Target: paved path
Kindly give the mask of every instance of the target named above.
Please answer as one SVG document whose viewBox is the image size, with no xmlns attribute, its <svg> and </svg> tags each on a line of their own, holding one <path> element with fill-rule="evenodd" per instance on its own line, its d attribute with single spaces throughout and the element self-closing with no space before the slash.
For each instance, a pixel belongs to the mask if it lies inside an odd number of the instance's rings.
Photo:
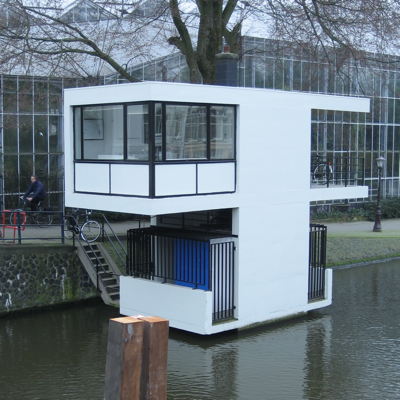
<svg viewBox="0 0 400 400">
<path fill-rule="evenodd" d="M 382 232 L 373 232 L 374 222 L 370 221 L 351 222 L 345 223 L 327 223 L 321 222 L 328 227 L 328 236 L 356 237 L 374 238 L 393 237 L 400 237 L 400 219 L 391 219 L 389 220 L 382 220 L 381 222 Z"/>
<path fill-rule="evenodd" d="M 396 237 L 400 237 L 400 219 L 392 219 L 390 220 L 382 220 L 381 224 L 382 228 L 382 232 L 372 232 L 374 222 L 368 221 L 337 223 L 331 222 L 329 223 L 321 222 L 328 227 L 328 236 L 375 238 Z M 39 239 L 55 243 L 61 243 L 62 231 L 61 225 L 52 225 L 48 227 L 41 228 L 36 225 L 25 226 L 25 230 L 21 232 L 22 237 L 26 243 L 38 242 L 34 239 Z M 138 221 L 127 221 L 125 222 L 119 222 L 111 224 L 113 231 L 119 236 L 125 236 L 128 229 L 138 228 Z M 13 235 L 13 229 L 5 229 L 5 238 L 12 239 Z M 0 244 L 12 244 L 12 241 L 0 241 Z M 70 243 L 71 241 L 65 240 L 65 243 Z M 106 232 L 110 232 L 107 227 Z"/>
<path fill-rule="evenodd" d="M 41 243 L 45 242 L 50 243 L 62 243 L 62 226 L 53 224 L 47 227 L 42 228 L 36 225 L 27 225 L 21 233 L 22 243 L 38 243 L 40 238 Z M 127 221 L 125 222 L 119 222 L 110 224 L 114 232 L 116 233 L 118 237 L 122 237 L 126 235 L 128 229 L 137 228 L 139 223 L 136 221 Z M 8 228 L 4 229 L 6 239 L 13 239 L 13 230 Z M 0 246 L 13 244 L 13 240 L 0 240 Z M 65 244 L 71 244 L 72 240 L 65 239 Z M 106 232 L 111 233 L 110 229 L 106 227 Z M 2 226 L 0 230 L 3 238 L 3 230 Z M 16 232 L 16 238 L 18 238 L 18 232 Z M 140 225 L 143 226 L 143 221 Z"/>
</svg>

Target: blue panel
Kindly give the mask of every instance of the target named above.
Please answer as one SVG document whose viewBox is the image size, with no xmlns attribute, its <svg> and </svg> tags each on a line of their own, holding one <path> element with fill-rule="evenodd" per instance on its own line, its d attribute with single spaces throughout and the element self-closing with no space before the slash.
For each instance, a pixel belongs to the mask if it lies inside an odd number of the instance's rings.
<svg viewBox="0 0 400 400">
<path fill-rule="evenodd" d="M 209 243 L 200 241 L 185 239 L 174 239 L 175 265 L 175 284 L 199 289 L 208 290 L 209 286 Z"/>
</svg>

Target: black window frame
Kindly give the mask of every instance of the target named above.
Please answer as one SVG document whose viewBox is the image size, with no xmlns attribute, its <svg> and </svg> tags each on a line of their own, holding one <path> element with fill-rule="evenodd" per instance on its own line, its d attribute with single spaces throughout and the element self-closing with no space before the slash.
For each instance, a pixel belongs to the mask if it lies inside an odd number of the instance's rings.
<svg viewBox="0 0 400 400">
<path fill-rule="evenodd" d="M 157 101 L 123 102 L 79 105 L 73 106 L 73 146 L 74 162 L 81 162 L 112 163 L 153 164 L 206 163 L 231 162 L 236 161 L 237 131 L 237 105 L 233 104 L 203 103 Z M 182 106 L 206 107 L 206 158 L 196 158 L 166 159 L 166 107 L 171 105 Z M 83 120 L 84 110 L 85 107 L 119 106 L 123 105 L 123 159 L 84 159 L 84 153 Z M 133 160 L 127 158 L 127 145 L 128 141 L 127 134 L 127 107 L 134 105 L 148 105 L 148 127 L 149 131 L 148 140 L 148 160 Z M 213 106 L 218 107 L 233 107 L 234 115 L 233 127 L 234 131 L 233 146 L 233 158 L 211 158 L 211 109 Z M 156 104 L 161 104 L 162 116 L 162 132 L 161 141 L 162 145 L 161 160 L 156 160 L 155 149 L 155 120 L 156 116 L 155 109 Z M 81 134 L 80 142 L 81 152 L 81 158 L 76 158 L 76 151 L 77 147 L 76 138 L 76 122 L 75 113 L 77 109 L 81 110 L 80 126 Z"/>
</svg>

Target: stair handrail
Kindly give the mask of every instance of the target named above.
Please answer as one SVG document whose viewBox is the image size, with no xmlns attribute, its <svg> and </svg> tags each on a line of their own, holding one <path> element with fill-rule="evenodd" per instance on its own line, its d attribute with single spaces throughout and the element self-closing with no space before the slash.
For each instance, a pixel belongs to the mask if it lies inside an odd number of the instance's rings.
<svg viewBox="0 0 400 400">
<path fill-rule="evenodd" d="M 102 216 L 102 225 L 103 243 L 104 241 L 104 234 L 106 235 L 109 242 L 112 246 L 118 256 L 124 267 L 126 270 L 126 260 L 127 252 L 120 241 L 107 219 L 105 215 L 101 213 L 95 213 L 97 214 L 101 216 Z M 104 222 L 105 222 L 115 238 L 123 252 L 126 258 L 122 258 L 119 252 L 115 246 L 113 241 L 110 237 L 106 230 L 104 228 Z"/>
<path fill-rule="evenodd" d="M 120 276 L 119 274 L 111 273 L 105 270 L 103 265 L 98 257 L 90 243 L 86 241 L 85 242 L 89 247 L 91 252 L 94 256 L 95 257 L 97 262 L 97 266 L 95 266 L 92 260 L 91 260 L 88 252 L 84 247 L 80 238 L 79 239 L 79 235 L 72 231 L 74 236 L 73 235 L 74 242 L 76 238 L 88 260 L 92 266 L 96 273 L 98 279 L 99 277 L 101 281 L 104 287 L 107 287 L 101 276 L 99 276 L 98 271 L 99 264 L 101 268 L 104 273 L 104 274 L 109 275 L 116 276 Z M 73 245 L 75 249 L 75 242 Z"/>
</svg>

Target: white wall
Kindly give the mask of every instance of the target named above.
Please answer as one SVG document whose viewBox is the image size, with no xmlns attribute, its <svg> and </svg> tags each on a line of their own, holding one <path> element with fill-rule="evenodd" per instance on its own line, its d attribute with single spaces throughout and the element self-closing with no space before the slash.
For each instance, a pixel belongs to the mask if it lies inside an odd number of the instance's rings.
<svg viewBox="0 0 400 400">
<path fill-rule="evenodd" d="M 160 283 L 143 279 L 128 277 L 120 277 L 120 289 L 122 294 L 120 302 L 120 312 L 125 315 L 136 315 L 140 314 L 145 316 L 154 315 L 154 310 L 157 310 L 157 316 L 162 315 L 170 321 L 170 327 L 182 329 L 195 333 L 204 334 L 207 326 L 211 326 L 212 302 L 212 292 L 204 291 L 181 286 Z"/>
<path fill-rule="evenodd" d="M 233 233 L 238 234 L 236 255 L 236 321 L 211 326 L 207 294 L 184 293 L 181 288 L 145 282 L 131 278 L 122 279 L 121 294 L 121 311 L 137 313 L 148 313 L 171 319 L 172 325 L 195 332 L 212 333 L 296 314 L 331 304 L 331 274 L 327 273 L 327 300 L 308 304 L 309 201 L 319 199 L 361 198 L 367 195 L 367 188 L 350 188 L 310 189 L 311 108 L 360 112 L 369 111 L 369 100 L 344 97 L 256 89 L 160 83 L 135 84 L 135 91 L 130 90 L 131 85 L 124 85 L 67 90 L 65 94 L 66 134 L 66 159 L 72 160 L 71 143 L 70 107 L 75 104 L 93 103 L 93 98 L 100 102 L 154 100 L 234 104 L 238 106 L 236 188 L 236 193 L 157 199 L 141 199 L 82 195 L 73 193 L 71 161 L 66 162 L 66 206 L 109 209 L 151 215 L 225 208 L 233 208 Z M 168 194 L 178 190 L 184 194 L 195 173 L 189 165 L 178 173 L 180 182 L 171 182 L 175 166 L 161 167 L 157 183 L 160 193 Z M 210 172 L 211 166 L 202 166 L 198 173 L 200 190 L 213 190 L 218 187 L 232 188 L 232 181 L 226 182 L 222 179 L 230 166 L 219 166 L 219 171 Z M 187 304 L 180 306 L 183 315 L 170 310 L 178 305 L 178 298 Z M 137 300 L 139 295 L 145 296 L 142 301 Z M 193 194 L 193 186 L 187 194 Z"/>
</svg>

